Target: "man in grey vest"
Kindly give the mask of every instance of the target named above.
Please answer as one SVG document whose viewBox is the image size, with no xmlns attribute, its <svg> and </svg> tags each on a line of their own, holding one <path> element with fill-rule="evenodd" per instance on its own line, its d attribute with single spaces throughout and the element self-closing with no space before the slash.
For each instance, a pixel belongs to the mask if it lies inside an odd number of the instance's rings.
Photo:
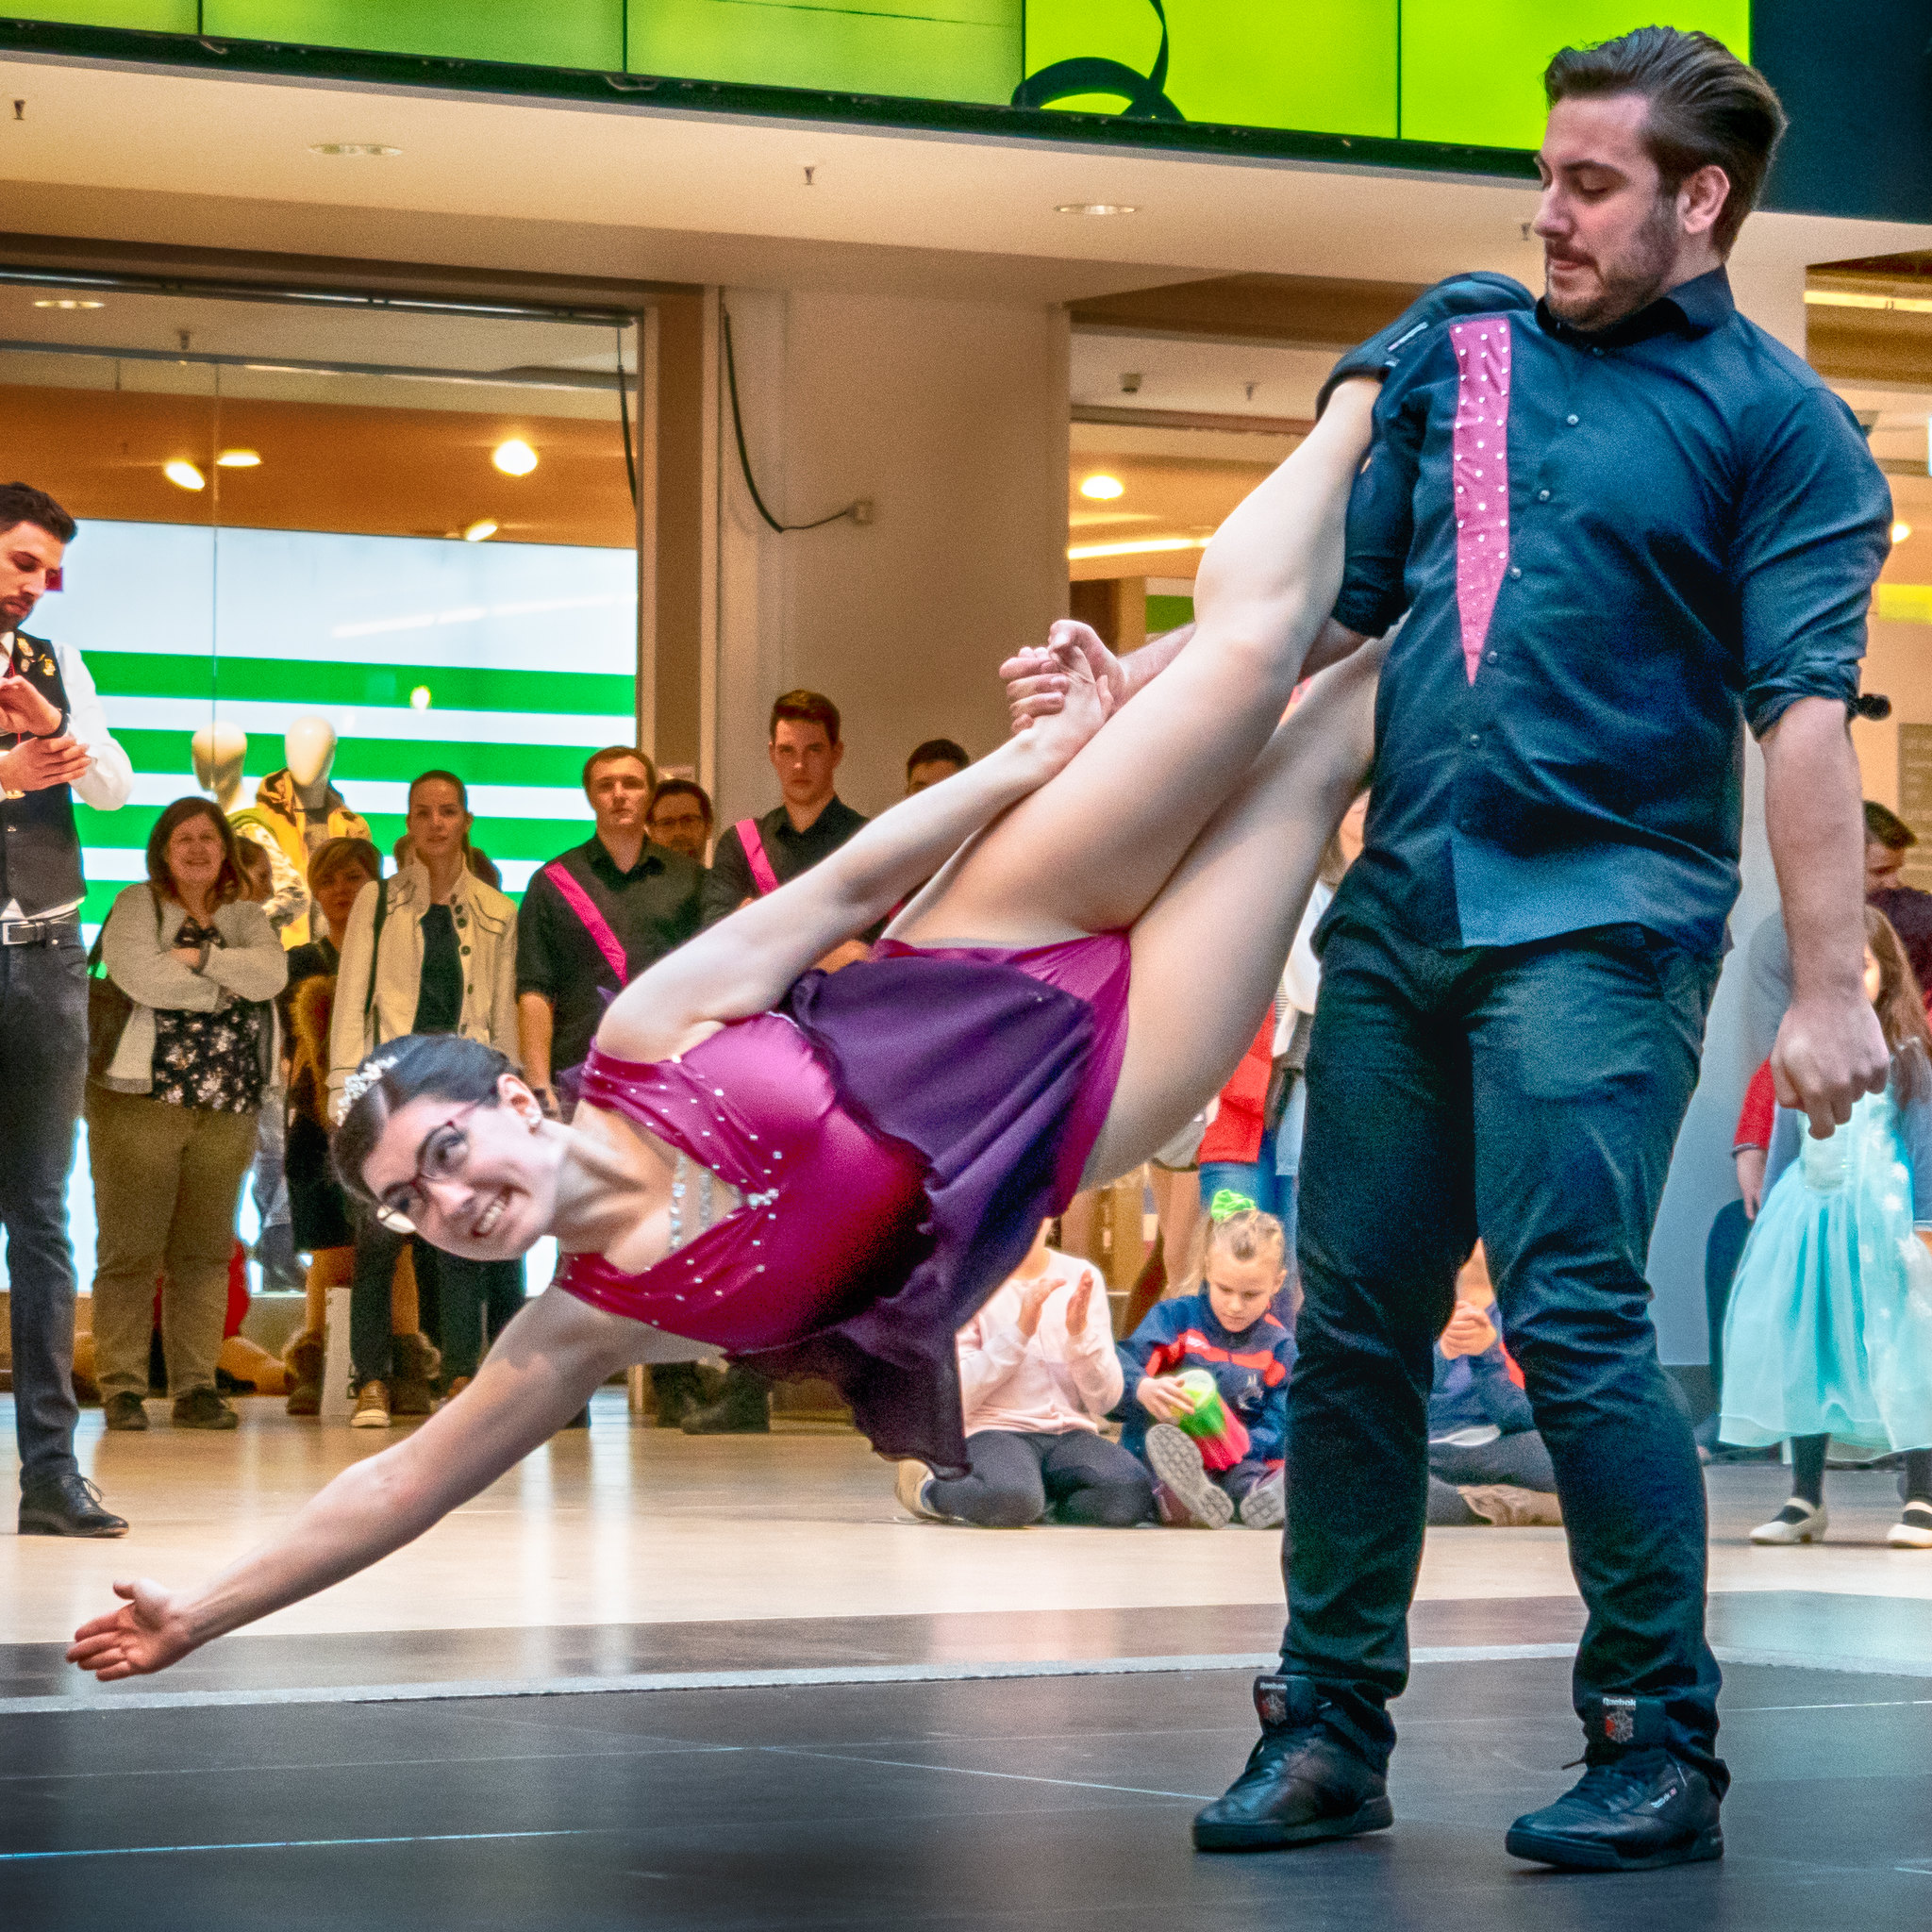
<svg viewBox="0 0 1932 1932">
<path fill-rule="evenodd" d="M 77 1413 L 72 1379 L 75 1276 L 67 1226 L 66 1193 L 87 1064 L 87 974 L 78 921 L 85 891 L 73 793 L 98 810 L 125 805 L 133 786 L 129 758 L 108 735 L 101 703 L 78 652 L 22 629 L 44 592 L 57 587 L 75 522 L 50 496 L 24 483 L 0 485 L 0 1223 L 6 1229 L 16 1428 L 21 1468 L 20 1534 L 97 1537 L 125 1536 L 128 1524 L 104 1507 L 97 1490 L 80 1474 L 72 1447 Z"/>
</svg>

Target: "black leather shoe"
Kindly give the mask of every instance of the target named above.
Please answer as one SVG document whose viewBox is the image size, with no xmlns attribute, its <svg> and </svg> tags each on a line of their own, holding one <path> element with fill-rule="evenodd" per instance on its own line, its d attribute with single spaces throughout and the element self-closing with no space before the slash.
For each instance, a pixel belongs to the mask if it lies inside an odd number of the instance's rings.
<svg viewBox="0 0 1932 1932">
<path fill-rule="evenodd" d="M 1650 1699 L 1603 1698 L 1584 1712 L 1592 1754 L 1604 1753 L 1572 1790 L 1550 1806 L 1518 1819 L 1506 1836 L 1506 1850 L 1516 1857 L 1568 1869 L 1596 1871 L 1645 1871 L 1723 1857 L 1720 1796 L 1706 1774 L 1674 1756 L 1662 1743 L 1666 1733 L 1661 1704 Z"/>
<path fill-rule="evenodd" d="M 1193 1846 L 1203 1852 L 1287 1848 L 1387 1829 L 1393 1822 L 1385 1779 L 1318 1721 L 1321 1701 L 1313 1684 L 1303 1678 L 1264 1675 L 1256 1679 L 1255 1697 L 1263 1730 L 1241 1774 L 1224 1796 L 1198 1813 L 1193 1824 Z"/>
<path fill-rule="evenodd" d="M 128 1533 L 129 1523 L 104 1507 L 98 1488 L 76 1473 L 65 1476 L 33 1482 L 24 1489 L 18 1515 L 18 1534 L 108 1539 L 122 1537 Z"/>
<path fill-rule="evenodd" d="M 1405 354 L 1412 354 L 1424 347 L 1438 326 L 1460 316 L 1535 308 L 1535 298 L 1522 283 L 1498 273 L 1477 271 L 1447 278 L 1429 289 L 1390 325 L 1346 354 L 1331 372 L 1317 395 L 1316 413 L 1320 416 L 1335 388 L 1342 381 L 1355 376 L 1384 377 L 1392 371 Z"/>
</svg>

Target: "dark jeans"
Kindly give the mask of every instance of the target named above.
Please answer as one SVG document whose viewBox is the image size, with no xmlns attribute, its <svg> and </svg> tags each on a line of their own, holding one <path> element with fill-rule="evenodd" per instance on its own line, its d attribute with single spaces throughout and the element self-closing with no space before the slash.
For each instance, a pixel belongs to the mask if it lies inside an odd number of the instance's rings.
<svg viewBox="0 0 1932 1932">
<path fill-rule="evenodd" d="M 1138 1459 L 1115 1443 L 1088 1431 L 1075 1429 L 1055 1434 L 981 1430 L 966 1439 L 972 1472 L 964 1478 L 933 1481 L 927 1496 L 932 1508 L 983 1527 L 1021 1527 L 1040 1520 L 1051 1508 L 1060 1523 L 1124 1528 L 1153 1518 L 1153 1480 Z"/>
<path fill-rule="evenodd" d="M 1729 1295 L 1751 1225 L 1741 1199 L 1726 1203 L 1716 1215 L 1707 1241 L 1706 1266 L 1706 1293 L 1708 1342 L 1708 1370 L 1712 1394 L 1721 1411 L 1722 1404 L 1723 1338 Z"/>
<path fill-rule="evenodd" d="M 1714 1748 L 1719 1672 L 1704 1638 L 1707 1510 L 1695 1447 L 1658 1363 L 1643 1265 L 1673 1145 L 1692 1090 L 1717 961 L 1688 956 L 1633 926 L 1597 929 L 1523 948 L 1443 950 L 1349 920 L 1329 935 L 1308 1065 L 1309 1112 L 1301 1179 L 1300 1264 L 1305 1294 L 1290 1405 L 1289 1620 L 1283 1670 L 1315 1681 L 1335 1730 L 1380 1764 L 1395 1740 L 1385 1706 L 1407 1682 L 1407 1614 L 1421 1557 L 1428 1466 L 1426 1418 L 1434 1340 L 1451 1312 L 1456 1271 L 1481 1231 L 1508 1345 L 1524 1373 L 1533 1417 L 1553 1462 L 1576 1577 L 1590 1613 L 1573 1680 L 1578 1710 L 1597 1695 L 1635 1695 L 1663 1703 L 1672 1749 L 1724 1784 Z"/>
<path fill-rule="evenodd" d="M 491 1341 L 524 1304 L 524 1261 L 476 1262 L 443 1253 L 418 1238 L 393 1233 L 367 1217 L 358 1224 L 351 1304 L 351 1351 L 355 1383 L 392 1377 L 391 1282 L 403 1245 L 410 1242 L 423 1323 L 441 1348 L 443 1381 L 475 1374 L 487 1338 Z"/>
<path fill-rule="evenodd" d="M 76 1473 L 72 1444 L 78 1413 L 72 1382 L 76 1280 L 67 1225 L 66 1190 L 87 1072 L 87 969 L 76 928 L 75 937 L 47 945 L 0 948 L 0 1224 L 5 1226 L 17 1441 L 23 1485 Z"/>
</svg>

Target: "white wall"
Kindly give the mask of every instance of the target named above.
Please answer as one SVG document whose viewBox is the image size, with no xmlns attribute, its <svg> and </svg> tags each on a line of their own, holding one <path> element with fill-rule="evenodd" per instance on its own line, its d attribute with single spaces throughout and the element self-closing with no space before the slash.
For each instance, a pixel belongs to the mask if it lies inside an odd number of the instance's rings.
<svg viewBox="0 0 1932 1932">
<path fill-rule="evenodd" d="M 840 793 L 859 810 L 877 812 L 902 793 L 905 755 L 923 739 L 945 734 L 982 755 L 1006 732 L 996 665 L 1015 643 L 1040 639 L 1066 599 L 1067 324 L 1059 309 L 788 291 L 728 292 L 746 437 L 759 491 L 781 521 L 806 522 L 864 496 L 874 503 L 874 522 L 777 536 L 764 527 L 743 489 L 725 392 L 720 394 L 720 553 L 717 790 L 723 820 L 768 808 L 778 797 L 763 755 L 770 699 L 792 685 L 820 689 L 842 708 L 847 753 Z"/>
</svg>

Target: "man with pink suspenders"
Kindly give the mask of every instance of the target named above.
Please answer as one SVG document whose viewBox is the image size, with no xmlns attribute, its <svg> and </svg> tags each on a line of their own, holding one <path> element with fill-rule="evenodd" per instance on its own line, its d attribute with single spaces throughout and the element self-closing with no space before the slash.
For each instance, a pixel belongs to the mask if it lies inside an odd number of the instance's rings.
<svg viewBox="0 0 1932 1932">
<path fill-rule="evenodd" d="M 520 1042 L 526 1077 L 546 1108 L 567 1114 L 573 1093 L 571 1075 L 583 1058 L 608 1000 L 633 977 L 698 930 L 704 870 L 694 860 L 651 841 L 645 825 L 658 777 L 649 758 L 630 746 L 610 746 L 592 754 L 584 769 L 582 781 L 595 818 L 595 835 L 538 870 L 529 882 L 518 917 L 516 975 Z"/>
<path fill-rule="evenodd" d="M 758 819 L 741 819 L 720 835 L 704 891 L 703 923 L 707 927 L 821 862 L 868 822 L 836 796 L 835 774 L 843 754 L 839 708 L 824 695 L 802 688 L 779 695 L 771 710 L 768 753 L 784 802 Z M 769 1386 L 761 1375 L 742 1363 L 731 1366 L 720 1400 L 686 1418 L 682 1425 L 690 1433 L 758 1433 L 769 1428 Z M 817 964 L 830 971 L 868 956 L 864 941 L 853 941 L 826 955 Z"/>
<path fill-rule="evenodd" d="M 824 695 L 801 688 L 776 698 L 771 712 L 768 756 L 780 785 L 783 803 L 758 819 L 741 819 L 720 835 L 705 890 L 703 924 L 708 926 L 813 866 L 841 846 L 868 821 L 836 796 L 834 776 L 844 754 L 839 708 Z M 864 945 L 855 941 L 818 962 L 829 971 L 865 956 Z"/>
</svg>

